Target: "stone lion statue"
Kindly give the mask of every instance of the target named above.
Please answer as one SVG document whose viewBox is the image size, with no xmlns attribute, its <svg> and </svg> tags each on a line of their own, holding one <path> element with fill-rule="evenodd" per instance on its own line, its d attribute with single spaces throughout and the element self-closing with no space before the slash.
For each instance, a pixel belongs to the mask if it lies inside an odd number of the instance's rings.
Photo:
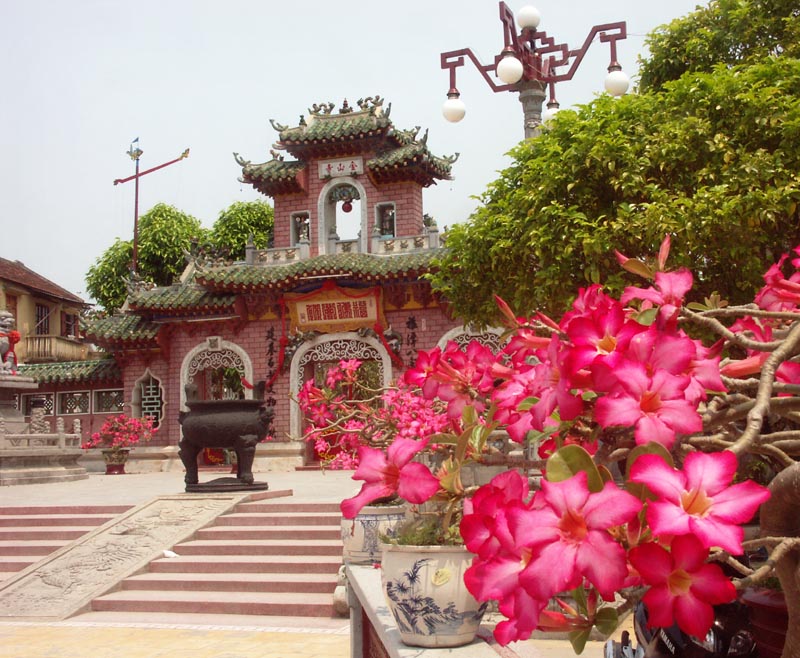
<svg viewBox="0 0 800 658">
<path fill-rule="evenodd" d="M 20 334 L 14 329 L 15 323 L 13 314 L 7 311 L 0 311 L 0 374 L 16 373 L 17 361 L 14 347 L 20 340 Z"/>
</svg>

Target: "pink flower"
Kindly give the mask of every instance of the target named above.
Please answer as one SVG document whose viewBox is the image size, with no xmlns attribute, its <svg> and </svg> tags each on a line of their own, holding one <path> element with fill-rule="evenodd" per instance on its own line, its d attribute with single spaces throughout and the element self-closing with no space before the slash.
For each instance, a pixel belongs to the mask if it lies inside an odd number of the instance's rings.
<svg viewBox="0 0 800 658">
<path fill-rule="evenodd" d="M 439 482 L 423 464 L 411 462 L 412 458 L 425 447 L 425 442 L 401 438 L 394 440 L 387 450 L 385 455 L 381 450 L 361 445 L 358 450 L 359 465 L 352 479 L 366 481 L 360 491 L 355 497 L 345 500 L 340 504 L 344 517 L 352 520 L 365 505 L 374 500 L 397 493 L 401 497 L 409 502 L 417 504 L 424 502 L 436 493 L 439 487 Z"/>
<path fill-rule="evenodd" d="M 627 361 L 613 370 L 599 366 L 595 369 L 599 389 L 613 391 L 597 400 L 594 419 L 604 428 L 614 426 L 635 426 L 635 442 L 640 445 L 652 441 L 658 442 L 668 448 L 672 446 L 678 433 L 699 432 L 702 428 L 702 420 L 695 407 L 685 396 L 685 390 L 690 384 L 690 377 L 680 377 L 661 369 L 649 376 L 644 364 Z"/>
<path fill-rule="evenodd" d="M 417 355 L 415 366 L 407 370 L 404 374 L 403 380 L 406 384 L 418 387 L 422 389 L 424 397 L 430 399 L 436 396 L 439 387 L 439 383 L 433 375 L 436 371 L 441 357 L 441 349 L 437 347 L 428 351 L 419 351 Z"/>
<path fill-rule="evenodd" d="M 796 272 L 791 275 L 789 279 L 785 278 L 781 270 L 788 256 L 784 254 L 777 263 L 772 265 L 764 275 L 765 285 L 755 297 L 755 301 L 761 309 L 772 311 L 790 311 L 795 309 L 800 301 L 800 273 Z M 796 268 L 799 262 L 795 258 L 792 263 Z"/>
<path fill-rule="evenodd" d="M 630 561 L 639 572 L 644 582 L 651 586 L 643 598 L 649 613 L 648 626 L 653 627 L 670 627 L 676 622 L 681 629 L 690 634 L 701 638 L 705 637 L 712 625 L 714 618 L 713 606 L 732 601 L 736 594 L 735 587 L 722 571 L 718 565 L 705 563 L 708 552 L 694 535 L 683 535 L 673 539 L 670 552 L 655 543 L 646 543 L 630 550 Z"/>
<path fill-rule="evenodd" d="M 627 287 L 619 299 L 624 305 L 633 299 L 641 299 L 656 305 L 660 306 L 659 317 L 662 324 L 669 325 L 677 319 L 677 314 L 683 303 L 686 294 L 693 286 L 693 277 L 690 271 L 685 269 L 681 269 L 673 272 L 655 272 L 655 287 L 644 289 L 636 287 Z"/>
<path fill-rule="evenodd" d="M 739 525 L 748 521 L 759 507 L 770 495 L 767 489 L 751 481 L 731 485 L 737 466 L 736 456 L 730 451 L 709 454 L 696 452 L 686 456 L 683 471 L 674 470 L 658 455 L 643 455 L 636 460 L 631 469 L 631 481 L 646 485 L 658 498 L 648 503 L 647 521 L 655 535 L 695 535 L 707 549 L 717 545 L 735 556 L 742 553 L 743 530 Z"/>
<path fill-rule="evenodd" d="M 508 511 L 510 528 L 518 545 L 530 548 L 531 558 L 520 577 L 520 583 L 537 599 L 546 600 L 555 594 L 577 587 L 587 578 L 605 599 L 612 600 L 615 590 L 621 587 L 628 574 L 625 551 L 609 534 L 609 528 L 626 523 L 638 513 L 642 505 L 637 498 L 621 490 L 612 482 L 608 482 L 600 492 L 590 494 L 586 472 L 581 472 L 562 482 L 543 481 L 532 508 L 527 510 L 513 508 Z"/>
</svg>

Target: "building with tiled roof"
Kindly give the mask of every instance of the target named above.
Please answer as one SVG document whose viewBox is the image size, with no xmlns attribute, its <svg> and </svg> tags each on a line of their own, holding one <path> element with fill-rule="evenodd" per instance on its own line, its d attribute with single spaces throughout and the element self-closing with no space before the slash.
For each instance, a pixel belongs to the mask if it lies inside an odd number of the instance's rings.
<svg viewBox="0 0 800 658">
<path fill-rule="evenodd" d="M 434 270 L 441 247 L 437 226 L 422 213 L 422 189 L 450 176 L 453 159 L 433 156 L 427 148 L 427 135 L 396 129 L 381 98 L 366 98 L 353 109 L 345 102 L 337 113 L 332 104 L 314 105 L 294 128 L 272 122 L 279 135 L 270 159 L 259 165 L 235 156 L 242 169 L 241 181 L 274 199 L 274 246 L 264 249 L 247 246 L 245 262 L 191 261 L 180 283 L 167 287 L 136 290 L 129 295 L 124 312 L 93 322 L 86 337 L 113 355 L 120 368 L 125 412 L 154 417 L 160 425 L 157 441 L 166 455 L 181 439 L 177 413 L 185 408 L 187 384 L 196 388 L 201 399 L 254 395 L 245 383 L 266 382 L 265 400 L 274 411 L 269 443 L 258 446 L 257 467 L 314 462 L 313 449 L 301 440 L 305 424 L 295 400 L 305 380 L 323 377 L 328 368 L 343 358 L 373 361 L 380 381 L 388 384 L 415 360 L 417 351 L 469 333 L 447 314 L 448 304 L 434 293 L 424 275 Z M 355 214 L 358 235 L 340 239 L 342 217 Z"/>
<path fill-rule="evenodd" d="M 14 347 L 18 362 L 50 362 L 86 358 L 87 348 L 80 340 L 79 316 L 82 310 L 88 306 L 81 298 L 32 270 L 19 261 L 0 258 L 0 309 L 10 312 L 14 316 L 16 329 L 21 335 L 21 341 Z"/>
</svg>

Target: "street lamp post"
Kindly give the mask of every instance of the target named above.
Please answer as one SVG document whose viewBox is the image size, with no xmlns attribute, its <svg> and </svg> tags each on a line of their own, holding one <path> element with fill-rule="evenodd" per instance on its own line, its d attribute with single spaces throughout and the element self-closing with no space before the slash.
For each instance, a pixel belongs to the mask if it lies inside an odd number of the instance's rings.
<svg viewBox="0 0 800 658">
<path fill-rule="evenodd" d="M 599 41 L 610 44 L 610 60 L 605 85 L 606 91 L 616 96 L 624 95 L 630 82 L 617 61 L 616 42 L 626 38 L 626 22 L 618 22 L 593 26 L 581 47 L 573 50 L 566 44 L 558 44 L 546 32 L 539 30 L 540 14 L 535 8 L 528 6 L 522 8 L 515 19 L 521 30 L 517 33 L 514 14 L 502 0 L 499 4 L 500 17 L 503 27 L 504 47 L 491 64 L 482 64 L 470 48 L 441 53 L 441 68 L 449 70 L 450 86 L 442 112 L 448 121 L 457 122 L 464 117 L 466 109 L 456 85 L 456 69 L 464 65 L 468 57 L 494 92 L 514 91 L 519 93 L 519 99 L 523 106 L 525 138 L 538 135 L 540 124 L 559 108 L 555 95 L 555 83 L 573 78 L 591 44 L 599 34 Z M 543 115 L 542 108 L 548 95 L 547 110 Z"/>
</svg>

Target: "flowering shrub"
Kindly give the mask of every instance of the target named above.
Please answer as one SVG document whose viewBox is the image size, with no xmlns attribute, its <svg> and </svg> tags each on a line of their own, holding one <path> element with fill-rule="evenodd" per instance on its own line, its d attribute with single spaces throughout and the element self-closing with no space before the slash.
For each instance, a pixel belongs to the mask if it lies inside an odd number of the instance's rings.
<svg viewBox="0 0 800 658">
<path fill-rule="evenodd" d="M 85 449 L 97 448 L 117 450 L 116 449 L 130 448 L 141 442 L 148 442 L 158 429 L 154 427 L 152 419 L 148 418 L 133 418 L 123 414 L 111 417 L 107 418 L 99 431 L 92 434 L 90 439 L 84 442 L 81 447 Z"/>
<path fill-rule="evenodd" d="M 770 269 L 754 304 L 733 308 L 714 297 L 701 304 L 685 302 L 694 280 L 690 271 L 666 271 L 669 240 L 665 241 L 654 266 L 617 254 L 623 267 L 650 280 L 649 288 L 628 287 L 618 300 L 606 295 L 597 284 L 581 291 L 570 310 L 558 322 L 541 314 L 520 319 L 499 299 L 511 338 L 497 356 L 474 341 L 463 351 L 453 344 L 420 353 L 416 366 L 405 373 L 404 383 L 418 387 L 413 393 L 441 407 L 451 424 L 447 433 L 399 439 L 386 450 L 362 443 L 358 448 L 359 465 L 353 478 L 365 481 L 359 494 L 341 504 L 348 519 L 375 497 L 394 491 L 415 505 L 434 500 L 443 529 L 457 523 L 466 547 L 476 555 L 464 581 L 477 600 L 496 600 L 505 618 L 494 631 L 500 644 L 528 638 L 535 629 L 566 630 L 579 653 L 593 627 L 609 634 L 617 625 L 617 608 L 605 604 L 620 595 L 632 602 L 643 596 L 651 609 L 651 625 L 677 625 L 702 639 L 712 625 L 715 605 L 735 599 L 737 590 L 777 574 L 788 597 L 790 619 L 787 646 L 800 641 L 799 601 L 796 510 L 800 502 L 800 396 L 800 257 L 790 261 L 797 271 L 785 278 L 786 256 Z M 501 428 L 517 443 L 539 440 L 546 459 L 541 487 L 532 492 L 527 478 L 511 467 L 480 488 L 461 485 L 464 464 L 479 458 L 492 431 Z M 748 453 L 767 461 L 778 472 L 769 490 L 736 474 Z M 435 443 L 449 447 L 449 458 L 432 471 L 411 459 Z M 759 547 L 771 551 L 770 560 L 753 570 L 735 558 Z M 745 541 L 742 526 L 759 510 L 763 539 Z M 723 574 L 721 561 L 741 574 L 732 580 Z M 694 328 L 712 344 L 688 335 Z M 561 611 L 547 608 L 554 599 Z M 568 593 L 574 604 L 561 600 Z"/>
<path fill-rule="evenodd" d="M 298 395 L 297 401 L 306 418 L 307 426 L 304 438 L 313 445 L 323 464 L 332 469 L 355 469 L 359 464 L 359 446 L 386 446 L 396 439 L 406 438 L 413 439 L 426 438 L 446 430 L 451 423 L 442 413 L 443 405 L 420 395 L 411 387 L 402 384 L 378 390 L 372 388 L 359 376 L 363 363 L 357 360 L 347 360 L 328 370 L 324 387 L 318 387 L 313 380 L 306 381 Z"/>
</svg>

